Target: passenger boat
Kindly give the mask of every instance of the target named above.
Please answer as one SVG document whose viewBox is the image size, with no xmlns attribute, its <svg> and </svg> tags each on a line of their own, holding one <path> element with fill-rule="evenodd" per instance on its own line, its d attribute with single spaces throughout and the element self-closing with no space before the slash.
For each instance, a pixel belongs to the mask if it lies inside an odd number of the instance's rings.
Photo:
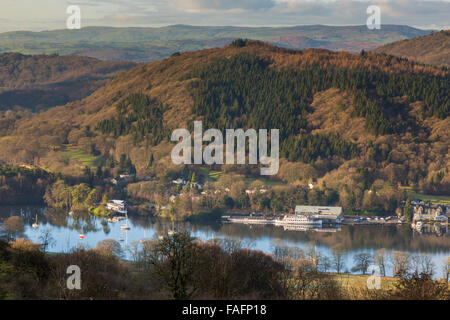
<svg viewBox="0 0 450 320">
<path fill-rule="evenodd" d="M 322 225 L 322 220 L 315 219 L 308 216 L 302 215 L 285 215 L 283 218 L 274 220 L 275 225 L 301 225 L 308 226 L 321 227 Z"/>
</svg>

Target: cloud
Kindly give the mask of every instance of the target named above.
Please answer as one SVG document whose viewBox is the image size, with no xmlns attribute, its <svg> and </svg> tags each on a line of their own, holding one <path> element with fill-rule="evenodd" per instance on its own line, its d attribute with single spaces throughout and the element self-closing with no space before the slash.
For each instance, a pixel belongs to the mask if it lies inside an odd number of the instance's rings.
<svg viewBox="0 0 450 320">
<path fill-rule="evenodd" d="M 274 7 L 276 4 L 274 0 L 170 0 L 177 8 L 183 9 L 189 12 L 201 12 L 222 11 L 226 11 L 239 9 L 244 10 L 266 10 Z"/>
<path fill-rule="evenodd" d="M 398 24 L 421 27 L 426 26 L 435 26 L 439 29 L 448 27 L 450 12 L 450 0 L 68 0 L 64 1 L 58 0 L 20 0 L 21 5 L 17 5 L 17 0 L 2 0 L 2 8 L 0 15 L 0 19 L 12 19 L 8 22 L 1 22 L 0 31 L 23 29 L 59 29 L 65 26 L 66 13 L 64 6 L 70 4 L 78 4 L 81 8 L 84 25 L 103 25 L 120 27 L 137 26 L 158 26 L 174 24 L 209 25 L 272 26 L 317 24 L 336 25 L 365 25 L 368 16 L 366 10 L 369 5 L 378 5 L 381 10 L 381 24 Z M 58 18 L 59 22 L 51 22 Z"/>
</svg>

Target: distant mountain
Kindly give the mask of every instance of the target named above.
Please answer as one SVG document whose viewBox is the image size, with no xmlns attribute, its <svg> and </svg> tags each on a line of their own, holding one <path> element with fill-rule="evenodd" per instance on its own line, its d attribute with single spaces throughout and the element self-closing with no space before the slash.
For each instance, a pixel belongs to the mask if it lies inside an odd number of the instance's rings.
<svg viewBox="0 0 450 320">
<path fill-rule="evenodd" d="M 410 60 L 433 65 L 450 67 L 450 30 L 446 30 L 415 38 L 398 41 L 384 45 L 375 49 L 374 52 L 379 53 L 383 53 L 406 58 Z"/>
<path fill-rule="evenodd" d="M 109 62 L 87 57 L 75 56 L 41 55 L 23 55 L 19 53 L 5 53 L 0 55 L 0 108 L 19 106 L 35 110 L 48 108 L 84 98 L 104 84 L 109 78 L 122 71 L 128 70 L 137 64 L 130 62 Z"/>
<path fill-rule="evenodd" d="M 147 62 L 165 58 L 176 52 L 193 51 L 206 48 L 221 47 L 236 38 L 244 38 L 261 40 L 280 46 L 297 49 L 312 48 L 323 48 L 337 51 L 342 50 L 353 52 L 359 52 L 363 49 L 369 50 L 386 43 L 425 35 L 430 32 L 406 26 L 390 25 L 383 25 L 380 30 L 370 30 L 365 26 L 324 26 L 320 25 L 285 27 L 235 27 L 225 26 L 213 27 L 177 25 L 158 28 L 123 28 L 101 27 L 88 27 L 77 30 L 60 30 L 37 32 L 18 31 L 0 34 L 0 52 L 8 52 L 13 51 L 27 54 L 58 53 L 62 55 L 72 54 L 83 55 L 105 60 L 127 60 Z"/>
</svg>

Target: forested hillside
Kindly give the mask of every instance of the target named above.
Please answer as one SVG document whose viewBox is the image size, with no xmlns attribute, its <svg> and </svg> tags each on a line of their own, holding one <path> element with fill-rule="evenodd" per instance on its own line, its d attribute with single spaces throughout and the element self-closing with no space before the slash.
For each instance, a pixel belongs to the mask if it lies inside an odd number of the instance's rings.
<svg viewBox="0 0 450 320">
<path fill-rule="evenodd" d="M 103 158 L 97 171 L 99 175 L 116 170 L 113 165 L 126 155 L 137 172 L 138 179 L 149 177 L 154 180 L 128 188 L 144 197 L 165 194 L 164 182 L 182 176 L 193 177 L 183 166 L 174 166 L 169 157 L 174 143 L 169 141 L 170 133 L 177 128 L 192 128 L 193 119 L 202 119 L 204 128 L 280 128 L 281 160 L 279 174 L 271 180 L 291 184 L 295 190 L 308 181 L 314 181 L 319 188 L 311 195 L 305 191 L 295 193 L 296 197 L 303 192 L 310 203 L 339 203 L 347 208 L 361 209 L 379 206 L 394 209 L 401 199 L 397 186 L 410 186 L 428 193 L 444 193 L 450 188 L 449 159 L 449 100 L 450 76 L 445 70 L 413 63 L 402 58 L 363 52 L 356 54 L 323 50 L 294 50 L 279 48 L 259 42 L 239 40 L 224 48 L 177 54 L 167 59 L 139 66 L 114 78 L 106 85 L 84 99 L 34 115 L 10 112 L 0 115 L 1 132 L 0 143 L 0 160 L 11 165 L 26 164 L 43 167 L 72 176 L 86 176 L 85 167 L 75 158 L 68 157 L 67 145 L 86 156 Z M 221 171 L 255 177 L 255 166 L 215 167 Z M 281 200 L 292 192 L 279 190 Z M 236 195 L 243 207 L 249 201 Z"/>
<path fill-rule="evenodd" d="M 118 73 L 134 67 L 136 63 L 128 62 L 106 62 L 91 58 L 78 56 L 38 55 L 32 56 L 15 53 L 5 53 L 0 55 L 0 108 L 19 106 L 33 110 L 44 109 L 83 98 L 105 84 L 106 80 Z"/>
</svg>

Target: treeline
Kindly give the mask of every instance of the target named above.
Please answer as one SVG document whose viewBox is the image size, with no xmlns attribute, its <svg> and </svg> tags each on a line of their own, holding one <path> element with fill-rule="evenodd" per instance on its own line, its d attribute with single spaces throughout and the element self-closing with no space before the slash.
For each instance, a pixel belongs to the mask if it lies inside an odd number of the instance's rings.
<svg viewBox="0 0 450 320">
<path fill-rule="evenodd" d="M 308 135 L 302 135 L 299 139 L 292 136 L 282 142 L 281 149 L 281 156 L 292 162 L 295 161 L 300 161 L 306 163 L 311 163 L 319 157 L 325 157 L 327 158 L 336 155 L 344 159 L 350 159 L 358 156 L 359 152 L 358 148 L 355 144 L 346 141 L 335 135 L 306 134 Z"/>
<path fill-rule="evenodd" d="M 0 240 L 0 253 L 2 276 L 0 283 L 0 299 L 56 299 L 61 300 L 82 299 L 288 299 L 309 300 L 332 299 L 449 299 L 448 279 L 432 280 L 434 265 L 428 260 L 421 260 L 410 266 L 411 257 L 398 254 L 394 263 L 396 279 L 392 279 L 389 286 L 383 283 L 378 290 L 369 290 L 354 282 L 355 286 L 349 289 L 334 275 L 328 274 L 326 270 L 334 269 L 343 272 L 345 252 L 336 248 L 332 258 L 327 258 L 312 248 L 306 251 L 287 247 L 276 247 L 273 255 L 245 248 L 242 242 L 224 239 L 215 239 L 205 242 L 198 241 L 185 232 L 177 232 L 172 235 L 166 235 L 153 240 L 136 241 L 129 245 L 132 261 L 126 263 L 120 259 L 125 255 L 120 243 L 112 239 L 101 240 L 95 249 L 76 248 L 67 253 L 46 255 L 43 246 L 21 239 L 8 243 Z M 67 285 L 67 269 L 68 265 L 76 265 L 83 271 L 82 284 L 79 290 L 70 290 Z M 372 260 L 371 255 L 360 253 L 354 257 L 355 271 L 365 273 Z M 378 260 L 375 264 L 384 266 L 386 262 Z"/>
<path fill-rule="evenodd" d="M 71 209 L 87 209 L 95 207 L 102 201 L 102 192 L 97 188 L 92 188 L 84 183 L 72 186 L 68 185 L 62 180 L 59 180 L 47 188 L 44 197 L 46 204 L 54 208 Z M 102 202 L 106 202 L 106 198 L 104 198 Z"/>
<path fill-rule="evenodd" d="M 0 165 L 0 204 L 4 205 L 13 204 L 40 204 L 44 201 L 42 198 L 45 192 L 46 188 L 59 178 L 62 176 L 60 174 L 52 173 L 46 171 L 38 168 L 31 169 L 24 167 L 16 167 Z"/>
<path fill-rule="evenodd" d="M 270 67 L 270 62 L 254 55 L 246 54 L 238 54 L 228 59 L 224 58 L 218 59 L 206 67 L 200 68 L 182 79 L 199 78 L 200 81 L 189 82 L 188 88 L 194 99 L 193 113 L 202 117 L 206 127 L 223 129 L 230 128 L 279 128 L 282 140 L 297 135 L 304 129 L 308 131 L 306 117 L 310 109 L 310 104 L 315 93 L 334 87 L 347 91 L 353 95 L 354 109 L 351 115 L 364 117 L 366 121 L 366 131 L 379 135 L 396 133 L 404 127 L 397 122 L 405 122 L 407 108 L 405 104 L 394 103 L 394 98 L 406 96 L 409 102 L 420 100 L 422 104 L 421 110 L 423 117 L 434 116 L 442 119 L 449 115 L 450 103 L 448 95 L 450 76 L 435 76 L 423 74 L 392 74 L 361 69 L 322 68 L 313 66 L 298 70 L 291 69 L 279 71 Z"/>
<path fill-rule="evenodd" d="M 146 139 L 153 145 L 157 145 L 165 136 L 162 119 L 162 114 L 163 106 L 144 94 L 132 94 L 116 106 L 117 116 L 111 119 L 104 120 L 97 124 L 96 129 L 100 131 L 104 134 L 111 134 L 115 137 L 131 134 L 133 137 L 135 143 L 142 141 Z"/>
</svg>

